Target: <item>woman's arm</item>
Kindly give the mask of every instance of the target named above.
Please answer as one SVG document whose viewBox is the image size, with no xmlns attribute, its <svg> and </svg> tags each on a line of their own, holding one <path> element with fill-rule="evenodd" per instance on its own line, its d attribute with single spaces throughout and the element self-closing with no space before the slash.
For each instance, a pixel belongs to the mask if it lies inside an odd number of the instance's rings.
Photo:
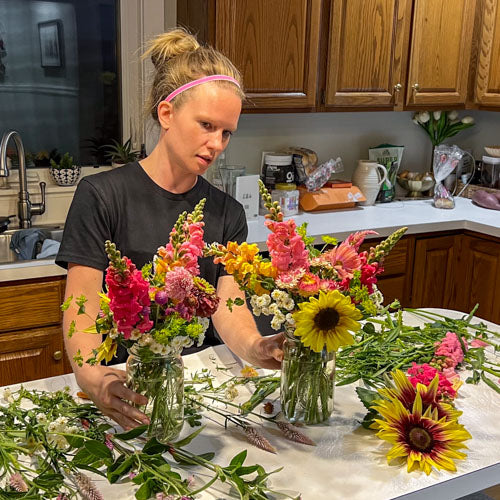
<svg viewBox="0 0 500 500">
<path fill-rule="evenodd" d="M 92 350 L 98 348 L 102 340 L 101 335 L 93 335 L 81 331 L 92 325 L 99 311 L 99 298 L 98 294 L 102 288 L 103 273 L 99 270 L 81 265 L 69 264 L 65 297 L 73 296 L 74 300 L 83 294 L 87 299 L 84 315 L 77 315 L 77 308 L 72 304 L 64 314 L 63 323 L 65 347 L 78 383 L 104 414 L 112 418 L 125 429 L 133 428 L 142 423 L 149 423 L 147 416 L 126 402 L 127 401 L 143 405 L 147 403 L 147 398 L 136 393 L 125 387 L 125 371 L 101 365 L 92 366 L 85 363 L 86 359 L 91 356 Z M 84 362 L 81 368 L 72 359 L 80 349 Z M 70 339 L 67 334 L 72 321 L 76 322 L 75 332 Z"/>
<path fill-rule="evenodd" d="M 284 334 L 280 333 L 276 335 L 264 337 L 259 333 L 252 315 L 246 305 L 233 307 L 231 312 L 226 305 L 227 299 L 244 298 L 243 293 L 231 275 L 219 277 L 217 291 L 221 301 L 218 309 L 212 317 L 214 326 L 224 342 L 232 352 L 252 364 L 264 368 L 277 369 L 281 368 L 281 361 L 283 357 L 282 346 L 284 339 Z"/>
</svg>

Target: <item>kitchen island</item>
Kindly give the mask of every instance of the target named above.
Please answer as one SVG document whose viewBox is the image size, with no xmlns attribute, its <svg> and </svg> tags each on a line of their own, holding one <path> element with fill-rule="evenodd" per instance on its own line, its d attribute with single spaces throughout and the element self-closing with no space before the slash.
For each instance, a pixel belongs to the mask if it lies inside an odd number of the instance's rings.
<svg viewBox="0 0 500 500">
<path fill-rule="evenodd" d="M 473 436 L 467 443 L 467 459 L 457 461 L 457 473 L 433 470 L 429 476 L 419 471 L 408 474 L 404 465 L 387 465 L 385 456 L 390 446 L 377 438 L 373 432 L 362 428 L 359 424 L 366 411 L 356 396 L 354 384 L 335 388 L 335 410 L 327 425 L 312 426 L 301 430 L 318 444 L 312 447 L 286 441 L 278 435 L 273 427 L 264 426 L 261 430 L 277 449 L 277 454 L 268 453 L 252 446 L 230 425 L 226 431 L 222 421 L 204 419 L 205 429 L 188 447 L 193 452 L 200 453 L 212 451 L 216 453 L 215 461 L 225 466 L 233 456 L 244 449 L 248 450 L 247 464 L 259 463 L 268 471 L 283 467 L 281 471 L 270 477 L 273 489 L 291 494 L 301 493 L 302 500 L 324 499 L 377 500 L 395 499 L 416 500 L 451 500 L 495 485 L 500 482 L 500 431 L 497 422 L 500 411 L 500 395 L 484 384 L 475 385 L 463 384 L 456 402 L 457 409 L 463 411 L 460 421 Z M 183 357 L 189 373 L 207 367 L 220 381 L 227 380 L 228 375 L 239 375 L 243 363 L 232 355 L 225 346 L 219 346 Z M 110 485 L 101 477 L 94 477 L 105 499 L 133 500 L 137 487 L 130 483 Z M 68 385 L 72 394 L 76 394 L 77 388 L 73 374 L 30 382 L 23 386 L 29 389 L 58 390 Z M 197 497 L 203 499 L 233 498 L 221 485 Z M 422 325 L 422 320 L 413 314 L 405 313 L 405 324 Z M 200 483 L 209 479 L 191 468 L 187 474 L 194 473 Z M 433 310 L 452 317 L 462 317 L 461 312 Z M 240 386 L 240 397 L 243 402 L 250 394 L 244 386 Z M 500 326 L 487 323 L 488 328 L 500 332 Z M 181 437 L 192 431 L 186 423 Z M 225 367 L 228 371 L 216 371 L 217 366 Z M 462 372 L 461 376 L 464 381 L 468 374 Z"/>
</svg>

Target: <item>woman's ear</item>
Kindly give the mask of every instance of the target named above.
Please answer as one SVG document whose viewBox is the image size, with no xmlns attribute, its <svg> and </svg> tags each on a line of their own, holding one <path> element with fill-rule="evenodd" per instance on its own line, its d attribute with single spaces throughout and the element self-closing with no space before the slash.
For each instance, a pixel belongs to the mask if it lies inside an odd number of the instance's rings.
<svg viewBox="0 0 500 500">
<path fill-rule="evenodd" d="M 173 112 L 173 105 L 169 102 L 163 101 L 158 104 L 157 113 L 159 122 L 162 129 L 168 130 L 170 127 L 171 120 Z"/>
</svg>

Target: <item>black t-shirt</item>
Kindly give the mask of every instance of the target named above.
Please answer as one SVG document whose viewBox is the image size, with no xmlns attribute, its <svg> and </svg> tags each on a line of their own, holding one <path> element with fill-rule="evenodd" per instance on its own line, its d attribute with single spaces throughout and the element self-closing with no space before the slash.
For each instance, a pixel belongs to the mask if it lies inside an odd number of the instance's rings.
<svg viewBox="0 0 500 500">
<path fill-rule="evenodd" d="M 248 232 L 244 210 L 241 204 L 200 177 L 192 190 L 182 194 L 173 194 L 160 187 L 148 176 L 137 161 L 112 170 L 83 178 L 78 186 L 66 220 L 63 237 L 56 263 L 66 269 L 71 262 L 105 271 L 109 263 L 104 247 L 106 239 L 114 242 L 123 255 L 129 257 L 138 269 L 151 260 L 159 247 L 168 243 L 169 234 L 181 212 L 191 212 L 202 198 L 206 198 L 204 213 L 204 240 L 208 243 L 214 242 L 225 243 L 231 241 L 244 242 Z M 224 270 L 222 266 L 213 264 L 212 258 L 201 258 L 200 262 L 200 275 L 215 287 Z M 220 343 L 210 326 L 205 335 L 205 345 L 214 345 Z M 122 351 L 114 362 L 123 362 L 126 358 L 126 353 Z"/>
</svg>

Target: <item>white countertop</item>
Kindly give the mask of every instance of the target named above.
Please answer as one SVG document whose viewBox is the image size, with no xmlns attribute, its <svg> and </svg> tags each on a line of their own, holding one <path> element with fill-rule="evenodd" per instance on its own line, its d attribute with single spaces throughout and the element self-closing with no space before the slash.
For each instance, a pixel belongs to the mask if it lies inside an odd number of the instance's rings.
<svg viewBox="0 0 500 500">
<path fill-rule="evenodd" d="M 456 207 L 450 210 L 434 208 L 431 200 L 399 201 L 366 207 L 357 207 L 350 209 L 322 212 L 303 212 L 293 217 L 297 225 L 308 222 L 308 235 L 316 237 L 316 242 L 321 243 L 321 235 L 330 235 L 342 240 L 352 232 L 368 229 L 375 230 L 384 238 L 400 227 L 408 226 L 407 234 L 465 229 L 493 236 L 500 237 L 500 212 L 479 207 L 473 204 L 471 200 L 459 197 L 455 199 Z M 30 261 L 34 267 L 22 262 L 0 266 L 0 282 L 54 276 L 65 275 L 66 271 L 55 265 L 53 261 L 45 261 L 41 264 L 36 261 Z M 261 250 L 266 250 L 266 240 L 269 232 L 264 223 L 264 216 L 259 216 L 258 220 L 248 222 L 249 232 L 247 242 L 257 243 Z"/>
<path fill-rule="evenodd" d="M 432 206 L 432 199 L 424 200 L 397 201 L 365 207 L 360 206 L 350 209 L 322 212 L 303 212 L 293 217 L 297 225 L 308 222 L 307 232 L 309 236 L 315 236 L 320 244 L 322 235 L 328 235 L 343 239 L 353 232 L 367 229 L 376 230 L 382 238 L 389 235 L 395 230 L 404 226 L 408 227 L 407 234 L 462 229 L 466 229 L 494 236 L 500 237 L 500 212 L 475 206 L 470 199 L 458 197 L 455 201 L 455 209 L 438 209 Z M 269 233 L 268 229 L 264 225 L 264 216 L 259 216 L 259 220 L 248 222 L 249 230 L 248 241 L 259 245 L 260 250 L 265 249 L 265 242 Z"/>
<path fill-rule="evenodd" d="M 456 473 L 433 470 L 428 477 L 421 471 L 407 473 L 405 465 L 387 465 L 386 454 L 391 445 L 375 437 L 375 433 L 359 426 L 366 412 L 356 395 L 354 384 L 335 388 L 334 404 L 335 408 L 328 424 L 307 427 L 304 432 L 318 444 L 315 448 L 296 444 L 279 437 L 274 429 L 266 425 L 260 429 L 277 449 L 277 454 L 270 454 L 252 446 L 231 426 L 225 432 L 221 420 L 204 419 L 205 429 L 187 448 L 196 453 L 216 451 L 216 461 L 222 465 L 229 463 L 229 459 L 244 449 L 248 450 L 247 464 L 259 463 L 267 470 L 275 470 L 283 465 L 283 470 L 270 477 L 273 489 L 301 494 L 303 500 L 323 499 L 378 500 L 396 499 L 401 500 L 451 500 L 498 484 L 500 476 L 500 429 L 498 425 L 500 410 L 500 396 L 483 383 L 476 386 L 464 383 L 456 400 L 457 409 L 463 411 L 460 421 L 473 436 L 467 443 L 467 460 L 458 460 Z M 238 375 L 243 364 L 223 345 L 183 357 L 188 373 L 207 367 L 220 382 L 227 380 L 227 375 Z M 92 476 L 106 499 L 133 500 L 137 487 L 129 482 L 110 485 L 102 477 Z M 73 374 L 24 383 L 23 387 L 54 391 L 68 385 L 74 395 L 78 389 Z M 228 494 L 217 487 L 196 497 L 202 500 L 229 498 Z M 405 311 L 405 325 L 423 325 L 423 320 Z M 429 309 L 453 317 L 462 317 L 463 313 L 438 309 Z M 241 401 L 247 400 L 250 394 L 244 386 L 239 386 Z M 181 437 L 193 431 L 185 424 Z M 490 329 L 500 331 L 499 326 L 485 322 Z M 217 371 L 216 366 L 227 366 L 229 371 Z M 463 381 L 468 374 L 462 372 Z M 196 476 L 198 471 L 190 468 Z M 277 393 L 268 398 L 278 397 Z"/>
</svg>

